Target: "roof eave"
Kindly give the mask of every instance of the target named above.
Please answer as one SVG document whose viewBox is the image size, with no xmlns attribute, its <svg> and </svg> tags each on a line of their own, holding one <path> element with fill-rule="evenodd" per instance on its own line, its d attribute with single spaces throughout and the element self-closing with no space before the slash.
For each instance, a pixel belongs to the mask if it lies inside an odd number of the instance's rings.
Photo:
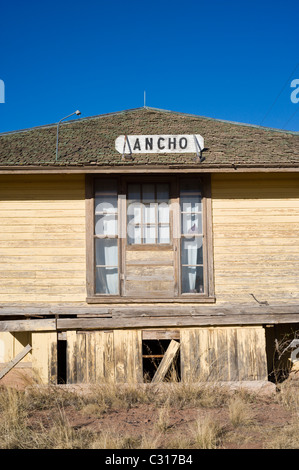
<svg viewBox="0 0 299 470">
<path fill-rule="evenodd" d="M 209 164 L 201 165 L 200 163 L 197 165 L 177 165 L 179 164 L 154 166 L 145 165 L 123 165 L 115 166 L 87 165 L 89 166 L 68 165 L 50 166 L 52 165 L 42 166 L 0 166 L 0 174 L 64 174 L 79 173 L 83 174 L 104 173 L 156 173 L 175 172 L 180 171 L 192 173 L 219 173 L 264 172 L 290 172 L 299 173 L 299 165 L 269 165 L 263 164 L 259 165 L 225 164 Z"/>
</svg>

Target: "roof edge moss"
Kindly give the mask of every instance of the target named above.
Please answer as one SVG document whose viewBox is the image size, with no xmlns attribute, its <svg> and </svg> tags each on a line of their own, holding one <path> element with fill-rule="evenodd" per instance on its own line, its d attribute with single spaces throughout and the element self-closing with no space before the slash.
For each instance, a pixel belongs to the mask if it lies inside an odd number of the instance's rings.
<svg viewBox="0 0 299 470">
<path fill-rule="evenodd" d="M 282 133 L 286 134 L 299 135 L 299 131 L 292 131 L 268 127 L 252 124 L 226 120 L 218 118 L 209 117 L 188 113 L 177 111 L 168 110 L 146 106 L 142 107 L 128 109 L 107 113 L 76 119 L 73 119 L 60 124 L 62 126 L 66 126 L 70 124 L 77 123 L 103 118 L 108 116 L 112 116 L 122 114 L 139 111 L 143 109 L 150 111 L 172 114 L 184 117 L 190 117 L 198 119 L 202 119 L 212 121 L 222 122 L 228 124 L 247 127 L 255 128 L 267 131 Z M 1 138 L 3 136 L 16 134 L 29 132 L 34 130 L 51 128 L 56 127 L 58 123 L 53 123 L 22 129 L 16 130 L 0 133 Z"/>
</svg>

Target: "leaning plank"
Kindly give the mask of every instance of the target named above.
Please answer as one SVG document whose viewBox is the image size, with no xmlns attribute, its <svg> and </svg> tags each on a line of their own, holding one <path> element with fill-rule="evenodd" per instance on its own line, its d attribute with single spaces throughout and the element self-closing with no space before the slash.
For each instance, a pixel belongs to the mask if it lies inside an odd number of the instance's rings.
<svg viewBox="0 0 299 470">
<path fill-rule="evenodd" d="M 9 362 L 5 368 L 0 371 L 0 379 L 2 379 L 15 365 L 19 362 L 31 351 L 32 348 L 33 347 L 28 344 L 13 360 Z"/>
<path fill-rule="evenodd" d="M 180 345 L 177 341 L 173 340 L 172 340 L 169 345 L 159 366 L 152 380 L 152 383 L 156 383 L 161 382 L 164 378 L 171 365 L 171 364 L 175 357 L 180 347 Z"/>
</svg>

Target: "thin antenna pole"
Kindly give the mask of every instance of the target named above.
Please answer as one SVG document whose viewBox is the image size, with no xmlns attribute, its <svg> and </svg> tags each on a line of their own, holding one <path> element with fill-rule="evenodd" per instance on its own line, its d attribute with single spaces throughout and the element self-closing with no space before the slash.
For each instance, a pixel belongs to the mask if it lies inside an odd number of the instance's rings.
<svg viewBox="0 0 299 470">
<path fill-rule="evenodd" d="M 144 91 L 144 107 L 146 107 L 146 91 Z"/>
</svg>

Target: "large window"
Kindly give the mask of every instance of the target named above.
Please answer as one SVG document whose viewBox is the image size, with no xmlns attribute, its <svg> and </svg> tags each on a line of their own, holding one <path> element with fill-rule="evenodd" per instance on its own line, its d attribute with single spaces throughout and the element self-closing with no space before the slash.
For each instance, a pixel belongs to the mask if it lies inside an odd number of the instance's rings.
<svg viewBox="0 0 299 470">
<path fill-rule="evenodd" d="M 110 299 L 121 302 L 136 295 L 142 302 L 151 301 L 210 301 L 214 299 L 213 284 L 211 234 L 211 212 L 210 185 L 208 177 L 199 177 L 194 176 L 145 178 L 131 177 L 87 177 L 87 282 L 88 300 L 98 302 Z"/>
</svg>

